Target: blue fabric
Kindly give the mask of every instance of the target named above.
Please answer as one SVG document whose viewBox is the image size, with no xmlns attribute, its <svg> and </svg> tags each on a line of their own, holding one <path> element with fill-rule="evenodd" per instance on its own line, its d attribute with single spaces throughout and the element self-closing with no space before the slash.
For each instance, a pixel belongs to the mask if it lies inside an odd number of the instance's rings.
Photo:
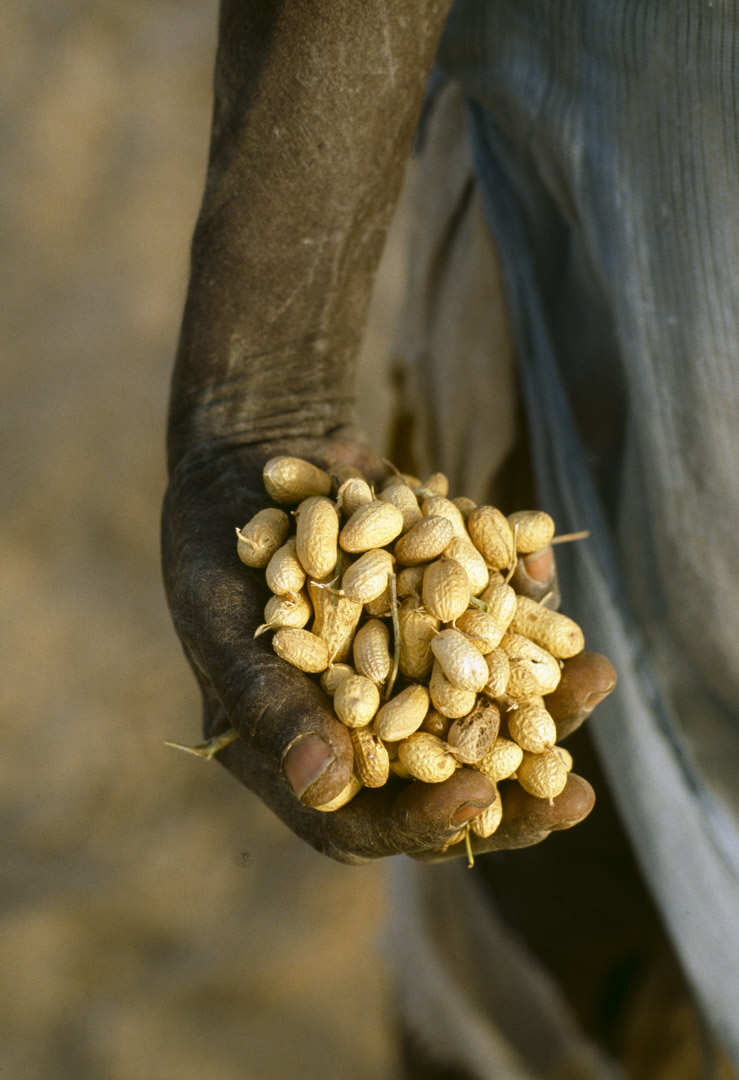
<svg viewBox="0 0 739 1080">
<path fill-rule="evenodd" d="M 589 527 L 592 540 L 557 552 L 568 611 L 583 623 L 589 647 L 606 653 L 619 671 L 619 689 L 596 713 L 591 728 L 639 860 L 709 1021 L 739 1066 L 739 589 L 739 178 L 739 5 L 701 0 L 457 0 L 441 43 L 438 66 L 468 97 L 478 171 L 503 268 L 516 340 L 541 504 L 553 514 L 561 532 Z"/>
</svg>

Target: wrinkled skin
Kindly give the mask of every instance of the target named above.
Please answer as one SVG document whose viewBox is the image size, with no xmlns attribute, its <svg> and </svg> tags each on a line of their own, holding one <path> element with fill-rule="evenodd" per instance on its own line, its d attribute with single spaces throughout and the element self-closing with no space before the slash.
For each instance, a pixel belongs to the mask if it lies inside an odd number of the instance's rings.
<svg viewBox="0 0 739 1080">
<path fill-rule="evenodd" d="M 168 435 L 170 478 L 163 514 L 163 557 L 166 586 L 174 621 L 203 692 L 206 735 L 234 726 L 242 738 L 217 755 L 237 778 L 257 793 L 299 836 L 333 858 L 352 863 L 407 851 L 435 858 L 459 855 L 459 845 L 437 853 L 464 823 L 492 801 L 490 781 L 466 769 L 439 785 L 390 783 L 383 790 L 361 792 L 347 807 L 329 815 L 313 809 L 338 795 L 351 773 L 351 741 L 316 682 L 273 655 L 267 637 L 252 638 L 267 598 L 262 575 L 241 565 L 233 532 L 266 502 L 261 483 L 261 465 L 276 453 L 293 453 L 324 465 L 335 460 L 357 464 L 371 477 L 382 474 L 379 459 L 346 426 L 352 423 L 354 368 L 376 269 L 415 130 L 426 83 L 449 4 L 446 0 L 399 0 L 398 4 L 257 0 L 247 4 L 224 0 L 215 80 L 216 98 L 206 191 L 193 242 L 191 274 L 172 389 Z M 574 776 L 552 807 L 507 784 L 504 823 L 492 839 L 474 842 L 477 850 L 525 847 L 586 817 L 594 802 L 588 782 Z M 581 721 L 589 695 L 611 689 L 614 673 L 600 661 L 580 669 L 575 692 L 562 708 L 563 729 Z M 546 572 L 532 593 L 552 590 Z"/>
</svg>

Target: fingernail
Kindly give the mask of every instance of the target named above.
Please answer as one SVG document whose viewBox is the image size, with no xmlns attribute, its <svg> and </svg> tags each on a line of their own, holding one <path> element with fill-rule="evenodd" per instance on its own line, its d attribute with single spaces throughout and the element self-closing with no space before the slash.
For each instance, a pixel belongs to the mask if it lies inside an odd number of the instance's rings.
<svg viewBox="0 0 739 1080">
<path fill-rule="evenodd" d="M 590 693 L 583 701 L 582 708 L 588 716 L 595 708 L 599 704 L 612 692 L 613 687 L 611 687 L 604 691 Z"/>
<path fill-rule="evenodd" d="M 334 760 L 334 754 L 330 746 L 320 737 L 312 734 L 308 734 L 300 737 L 288 747 L 282 762 L 282 768 L 297 798 L 301 800 L 305 793 L 325 772 Z"/>
<path fill-rule="evenodd" d="M 490 802 L 482 802 L 468 801 L 463 803 L 454 811 L 449 820 L 450 826 L 459 826 L 478 816 L 484 810 L 490 805 Z"/>
<path fill-rule="evenodd" d="M 546 584 L 552 579 L 554 572 L 554 557 L 551 546 L 547 546 L 539 551 L 524 556 L 522 560 L 524 570 L 530 579 L 541 584 Z"/>
</svg>

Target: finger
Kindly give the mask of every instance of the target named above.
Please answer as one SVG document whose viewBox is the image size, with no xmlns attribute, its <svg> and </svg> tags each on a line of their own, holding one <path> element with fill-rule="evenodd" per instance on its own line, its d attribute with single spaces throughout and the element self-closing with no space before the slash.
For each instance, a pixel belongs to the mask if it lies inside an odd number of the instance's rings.
<svg viewBox="0 0 739 1080">
<path fill-rule="evenodd" d="M 501 797 L 503 805 L 503 814 L 500 826 L 490 838 L 479 838 L 472 833 L 469 838 L 474 855 L 500 850 L 509 850 L 533 846 L 547 838 L 551 832 L 568 829 L 584 820 L 590 814 L 595 802 L 595 793 L 588 781 L 576 774 L 570 774 L 565 789 L 552 802 L 529 795 L 514 781 L 501 784 Z M 465 840 L 459 840 L 445 851 L 429 852 L 415 856 L 423 861 L 435 862 L 468 855 Z"/>
<path fill-rule="evenodd" d="M 555 557 L 551 544 L 538 551 L 519 557 L 510 583 L 516 592 L 524 595 L 554 610 L 559 607 L 560 599 Z"/>
<path fill-rule="evenodd" d="M 607 658 L 597 653 L 584 651 L 564 662 L 561 678 L 557 689 L 545 698 L 546 707 L 556 724 L 559 741 L 576 730 L 592 712 L 594 708 L 612 692 L 617 682 L 616 672 Z"/>
</svg>

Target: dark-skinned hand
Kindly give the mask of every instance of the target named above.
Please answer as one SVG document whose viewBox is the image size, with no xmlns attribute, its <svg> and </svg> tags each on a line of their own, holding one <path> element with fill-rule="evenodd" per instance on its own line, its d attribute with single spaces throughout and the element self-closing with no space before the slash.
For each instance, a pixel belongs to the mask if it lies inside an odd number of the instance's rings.
<svg viewBox="0 0 739 1080">
<path fill-rule="evenodd" d="M 269 595 L 263 572 L 245 567 L 236 556 L 235 530 L 269 502 L 260 475 L 267 459 L 285 453 L 306 458 L 324 467 L 335 463 L 354 464 L 371 480 L 378 481 L 387 473 L 375 452 L 344 431 L 323 439 L 299 439 L 185 455 L 174 469 L 165 499 L 162 534 L 165 584 L 174 622 L 203 694 L 204 734 L 209 738 L 233 726 L 241 737 L 218 753 L 218 759 L 243 783 L 262 798 L 290 829 L 318 850 L 341 862 L 357 863 L 404 852 L 435 861 L 464 854 L 464 843 L 448 845 L 463 825 L 492 802 L 495 788 L 483 775 L 465 768 L 440 785 L 392 779 L 382 789 L 363 789 L 349 804 L 330 814 L 313 808 L 334 799 L 349 781 L 354 756 L 348 731 L 333 714 L 330 700 L 312 678 L 275 656 L 266 635 L 253 638 Z M 572 773 L 562 794 L 549 803 L 526 794 L 515 781 L 501 784 L 504 813 L 501 826 L 489 839 L 473 839 L 474 852 L 529 846 L 584 819 L 594 804 L 594 792 L 586 780 Z M 612 666 L 599 654 L 585 653 L 565 663 L 560 687 L 548 700 L 561 738 L 575 729 L 616 682 Z M 518 566 L 516 588 L 538 599 L 556 592 L 554 562 L 550 548 Z"/>
</svg>

